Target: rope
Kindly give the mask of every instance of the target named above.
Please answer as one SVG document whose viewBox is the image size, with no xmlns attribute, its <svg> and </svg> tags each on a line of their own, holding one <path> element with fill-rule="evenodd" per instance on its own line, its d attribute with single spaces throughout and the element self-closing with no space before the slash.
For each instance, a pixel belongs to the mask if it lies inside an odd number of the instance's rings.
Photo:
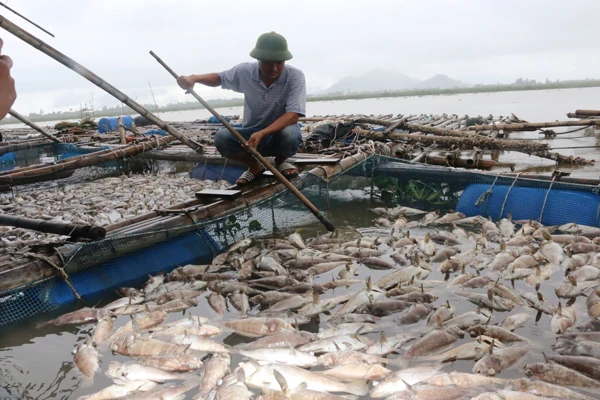
<svg viewBox="0 0 600 400">
<path fill-rule="evenodd" d="M 73 293 L 73 294 L 80 302 L 82 299 L 70 281 L 69 275 L 65 272 L 64 268 L 62 268 L 57 265 L 48 257 L 47 257 L 33 253 L 25 253 L 24 256 L 39 259 L 45 262 L 54 269 L 56 270 L 59 275 L 65 282 L 69 287 Z"/>
<path fill-rule="evenodd" d="M 499 218 L 503 218 L 502 217 L 507 200 L 510 193 L 513 187 L 521 174 L 521 172 L 518 172 L 513 182 L 509 188 L 504 199 L 499 217 Z"/>
<path fill-rule="evenodd" d="M 498 173 L 492 184 L 489 189 L 482 193 L 475 203 L 475 206 L 479 207 L 486 199 L 488 197 L 492 195 L 493 193 L 493 188 L 495 185 L 500 175 L 500 173 Z"/>
<path fill-rule="evenodd" d="M 223 177 L 227 164 L 228 159 L 226 157 L 225 160 L 222 171 L 220 176 L 219 181 L 221 181 Z"/>
<path fill-rule="evenodd" d="M 204 179 L 204 176 L 206 172 L 206 167 L 208 159 L 208 157 L 205 157 L 205 160 L 202 172 L 202 174 L 200 178 L 200 179 Z"/>
<path fill-rule="evenodd" d="M 549 186 L 543 202 L 541 211 L 540 216 L 537 221 L 540 222 L 541 222 L 543 214 L 547 201 L 548 197 L 554 182 L 557 176 L 556 175 L 552 177 L 552 180 Z"/>
</svg>

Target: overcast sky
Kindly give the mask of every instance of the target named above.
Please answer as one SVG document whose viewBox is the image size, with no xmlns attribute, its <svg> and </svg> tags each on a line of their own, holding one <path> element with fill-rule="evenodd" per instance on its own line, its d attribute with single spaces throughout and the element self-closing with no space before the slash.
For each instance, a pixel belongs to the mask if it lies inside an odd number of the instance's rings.
<svg viewBox="0 0 600 400">
<path fill-rule="evenodd" d="M 272 1 L 252 0 L 205 1 L 195 0 L 9 0 L 8 5 L 55 34 L 54 39 L 1 7 L 0 14 L 77 61 L 140 102 L 151 102 L 150 82 L 159 105 L 192 99 L 178 88 L 172 78 L 147 52 L 152 49 L 179 74 L 185 74 L 221 71 L 241 62 L 253 60 L 248 55 L 260 33 L 273 30 L 284 35 L 295 58 L 288 63 L 305 71 L 309 93 L 324 89 L 346 76 L 357 76 L 375 68 L 401 72 L 419 79 L 426 79 L 439 73 L 470 83 L 509 83 L 520 77 L 542 80 L 600 78 L 600 47 L 598 22 L 600 0 L 413 0 L 318 0 Z M 95 107 L 119 104 L 116 100 L 75 73 L 1 29 L 0 37 L 4 40 L 3 52 L 14 59 L 13 75 L 17 83 L 18 98 L 14 108 L 22 113 L 76 109 L 93 95 Z M 209 99 L 234 97 L 235 93 L 218 89 L 201 89 L 199 93 Z"/>
</svg>

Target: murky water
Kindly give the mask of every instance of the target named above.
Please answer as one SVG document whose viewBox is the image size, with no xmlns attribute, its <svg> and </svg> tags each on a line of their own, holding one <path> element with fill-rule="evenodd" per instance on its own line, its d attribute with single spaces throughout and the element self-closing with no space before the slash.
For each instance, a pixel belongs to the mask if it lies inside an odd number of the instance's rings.
<svg viewBox="0 0 600 400">
<path fill-rule="evenodd" d="M 75 305 L 2 329 L 0 337 L 0 399 L 73 399 L 82 395 L 92 393 L 110 385 L 111 381 L 103 373 L 111 360 L 128 361 L 128 357 L 113 354 L 106 350 L 102 351 L 101 370 L 96 374 L 92 386 L 85 386 L 72 361 L 71 351 L 90 334 L 94 324 L 72 327 L 36 327 L 41 323 L 63 313 L 75 309 Z M 550 347 L 555 341 L 556 335 L 550 331 L 550 316 L 544 314 L 535 322 L 536 311 L 526 306 L 517 306 L 511 313 L 494 312 L 492 321 L 497 324 L 507 315 L 519 312 L 526 312 L 532 315 L 526 327 L 518 329 L 516 333 L 531 339 L 532 347 L 530 352 L 514 366 L 502 372 L 498 377 L 508 379 L 525 376 L 522 367 L 526 363 L 543 361 L 542 352 L 553 353 Z M 372 222 L 377 216 L 368 209 L 380 205 L 363 201 L 355 201 L 328 210 L 328 217 L 339 227 L 350 230 L 355 228 L 365 236 L 389 236 L 389 229 L 374 228 Z M 400 326 L 396 322 L 403 312 L 380 319 L 379 324 L 383 325 L 388 336 L 401 332 L 414 333 L 417 337 L 424 331 L 425 319 L 414 325 Z M 440 297 L 433 305 L 440 306 L 448 300 L 456 307 L 456 316 L 465 311 L 475 310 L 475 306 L 464 299 L 444 289 L 435 288 L 429 292 Z M 559 302 L 553 291 L 563 278 L 563 273 L 557 269 L 549 280 L 541 284 L 540 292 L 555 305 Z M 178 319 L 185 315 L 199 315 L 217 318 L 203 295 L 198 306 L 183 313 L 172 313 L 166 322 Z M 391 271 L 371 269 L 358 263 L 358 278 L 365 279 L 369 276 L 375 281 Z M 443 371 L 458 371 L 471 372 L 473 361 L 459 361 L 444 365 Z M 324 232 L 322 226 L 317 223 L 309 223 L 300 232 L 307 239 Z M 235 334 L 224 334 L 214 339 L 232 345 L 250 340 Z M 579 297 L 575 303 L 580 324 L 588 321 L 584 298 Z M 314 332 L 327 327 L 327 316 L 323 316 L 302 328 Z M 361 286 L 353 286 L 325 293 L 322 298 L 337 296 L 346 292 L 359 290 Z M 444 275 L 438 270 L 440 263 L 432 263 L 432 273 L 427 280 L 445 280 Z M 535 289 L 521 281 L 516 281 L 515 289 L 522 293 L 535 293 Z M 418 228 L 411 230 L 411 237 L 421 237 L 433 229 Z M 231 306 L 222 320 L 237 318 L 238 312 Z M 331 273 L 316 277 L 315 283 L 323 283 L 332 279 Z M 126 316 L 120 316 L 116 321 L 115 328 L 124 325 L 130 318 Z M 389 255 L 393 250 L 386 245 L 380 246 L 389 253 L 380 258 L 386 261 L 393 262 Z M 472 238 L 459 247 L 464 250 L 474 247 L 475 243 Z M 116 296 L 108 296 L 98 300 L 98 307 L 113 300 Z M 455 346 L 473 340 L 467 335 L 464 339 L 457 341 Z M 233 356 L 232 367 L 242 359 L 238 356 Z M 377 340 L 380 334 L 367 334 L 371 339 Z M 593 397 L 600 396 L 600 392 L 587 393 Z M 485 293 L 485 289 L 470 289 L 475 292 Z M 279 236 L 286 237 L 290 232 L 283 231 Z M 195 391 L 191 391 L 186 398 L 191 398 Z M 87 299 L 94 304 L 97 299 Z M 392 354 L 391 359 L 399 357 Z M 423 361 L 409 364 L 417 365 Z M 408 348 L 410 343 L 402 348 Z"/>
<path fill-rule="evenodd" d="M 71 352 L 91 331 L 93 324 L 77 327 L 35 327 L 40 323 L 75 308 L 74 305 L 0 330 L 0 399 L 70 399 L 102 389 L 112 383 L 102 372 L 97 373 L 92 386 L 84 387 L 73 363 Z M 565 113 L 580 108 L 597 109 L 597 100 L 600 95 L 600 88 L 541 91 L 418 97 L 309 103 L 309 115 L 319 114 L 450 113 L 477 115 L 514 113 L 521 118 L 534 122 L 566 119 Z M 550 345 L 554 343 L 555 335 L 550 332 L 550 317 L 544 314 L 537 323 L 532 316 L 526 327 L 516 332 L 533 340 L 534 346 L 527 356 L 510 369 L 502 372 L 500 378 L 524 377 L 521 367 L 526 363 L 542 360 L 542 351 L 551 353 Z M 371 227 L 375 215 L 366 209 L 374 204 L 354 202 L 328 210 L 328 215 L 336 225 L 361 229 Z M 590 129 L 546 140 L 554 147 L 593 146 L 585 149 L 560 149 L 560 153 L 590 158 L 597 158 L 596 146 L 600 146 L 595 132 Z M 525 164 L 527 170 L 546 172 L 555 169 L 553 162 L 514 153 L 503 154 L 503 161 Z M 435 305 L 439 306 L 449 299 L 457 309 L 455 314 L 474 309 L 472 304 L 454 294 L 433 291 L 439 298 Z M 553 291 L 564 276 L 557 270 L 539 291 L 554 304 L 559 303 Z M 184 112 L 160 114 L 163 119 L 177 121 L 209 117 L 205 109 Z M 399 331 L 420 332 L 425 322 L 405 327 L 397 327 L 394 321 L 402 313 L 383 318 L 382 322 L 391 324 L 386 333 L 391 335 Z M 111 360 L 125 361 L 129 358 L 102 351 L 101 371 L 105 370 Z M 199 307 L 189 310 L 187 314 L 214 316 L 203 296 Z M 444 370 L 470 371 L 473 364 L 470 360 L 445 365 Z M 360 265 L 359 278 L 370 276 L 376 279 L 389 272 L 370 269 Z M 575 176 L 599 177 L 600 166 L 576 170 Z M 579 297 L 575 304 L 581 322 L 586 323 L 585 298 Z M 216 338 L 232 345 L 244 339 L 237 335 L 223 336 Z M 323 229 L 319 225 L 311 224 L 301 233 L 308 237 Z M 536 139 L 540 137 L 536 132 L 529 132 L 511 136 L 517 138 Z M 533 288 L 518 280 L 515 289 L 526 292 L 535 292 Z M 241 107 L 218 110 L 225 115 L 241 114 Z M 517 306 L 511 313 L 528 312 L 535 316 L 535 312 L 530 308 Z M 437 268 L 440 264 L 434 264 L 431 279 L 443 279 Z M 97 299 L 99 305 L 113 301 L 115 296 Z M 500 322 L 507 313 L 495 313 L 494 322 Z M 117 320 L 115 328 L 125 324 L 129 319 L 122 317 Z M 314 331 L 319 328 L 315 322 L 302 328 Z M 234 309 L 223 317 L 227 319 L 237 317 Z M 173 313 L 168 320 L 180 319 L 183 313 Z M 331 279 L 331 274 L 318 278 L 317 283 Z M 339 295 L 345 291 L 339 289 L 325 296 Z M 425 230 L 412 231 L 414 236 L 424 235 Z M 475 243 L 471 240 L 465 244 L 465 248 L 473 247 Z M 377 340 L 378 334 L 366 335 Z M 319 322 L 325 328 L 326 318 Z M 456 344 L 461 344 L 470 339 L 466 338 Z M 390 261 L 389 256 L 382 256 L 384 260 Z M 590 396 L 600 397 L 599 392 Z M 234 358 L 234 366 L 240 359 Z M 359 290 L 352 287 L 348 290 Z"/>
</svg>

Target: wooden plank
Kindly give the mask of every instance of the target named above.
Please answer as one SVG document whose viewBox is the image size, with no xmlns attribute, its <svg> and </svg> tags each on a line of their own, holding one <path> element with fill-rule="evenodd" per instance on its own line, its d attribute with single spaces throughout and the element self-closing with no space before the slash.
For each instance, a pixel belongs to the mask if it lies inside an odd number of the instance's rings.
<svg viewBox="0 0 600 400">
<path fill-rule="evenodd" d="M 241 190 L 222 190 L 204 189 L 204 190 L 196 192 L 195 195 L 198 198 L 217 198 L 230 199 L 234 199 L 240 196 L 242 192 Z"/>
<path fill-rule="evenodd" d="M 294 159 L 293 162 L 295 164 L 335 164 L 339 163 L 340 159 L 341 158 L 335 158 L 331 157 L 333 158 L 310 158 Z"/>
</svg>

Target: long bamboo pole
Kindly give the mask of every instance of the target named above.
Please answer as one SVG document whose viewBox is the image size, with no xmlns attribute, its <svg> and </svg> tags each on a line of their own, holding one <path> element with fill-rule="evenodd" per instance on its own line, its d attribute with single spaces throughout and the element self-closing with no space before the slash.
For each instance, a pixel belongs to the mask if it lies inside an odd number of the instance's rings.
<svg viewBox="0 0 600 400">
<path fill-rule="evenodd" d="M 95 239 L 103 239 L 106 235 L 106 231 L 103 227 L 88 225 L 80 225 L 56 221 L 48 221 L 29 218 L 4 214 L 0 216 L 0 225 L 5 226 L 10 226 L 33 230 L 41 232 L 50 233 L 75 237 Z"/>
<path fill-rule="evenodd" d="M 174 137 L 166 136 L 136 144 L 122 147 L 74 157 L 64 160 L 52 165 L 26 167 L 22 169 L 0 173 L 0 184 L 17 185 L 25 178 L 29 178 L 61 171 L 69 171 L 74 169 L 96 165 L 106 162 L 126 157 L 130 157 L 153 149 L 162 145 L 166 145 L 173 141 Z"/>
<path fill-rule="evenodd" d="M 492 139 L 482 136 L 470 135 L 470 137 L 445 137 L 426 135 L 407 134 L 397 133 L 385 134 L 382 132 L 378 132 L 361 129 L 357 132 L 362 136 L 376 140 L 384 140 L 391 139 L 425 146 L 436 145 L 441 148 L 446 148 L 453 146 L 462 150 L 471 150 L 476 147 L 482 149 L 491 150 L 514 151 L 549 159 L 559 163 L 565 163 L 575 165 L 593 165 L 596 161 L 584 159 L 579 157 L 565 156 L 559 153 L 549 151 L 548 147 L 546 144 L 529 141 L 507 139 L 503 140 Z"/>
<path fill-rule="evenodd" d="M 10 109 L 8 113 L 12 116 L 25 124 L 29 126 L 43 135 L 47 137 L 51 140 L 57 143 L 61 143 L 61 141 L 51 134 L 47 132 L 35 123 L 19 113 L 12 109 Z"/>
<path fill-rule="evenodd" d="M 122 92 L 79 63 L 60 52 L 0 15 L 0 27 L 42 52 L 69 68 L 119 100 L 119 101 L 128 106 L 194 150 L 202 153 L 204 149 L 202 145 L 190 139 L 156 116 L 140 104 L 130 98 Z"/>
<path fill-rule="evenodd" d="M 493 125 L 487 124 L 470 127 L 469 130 L 481 131 L 486 130 L 523 131 L 532 131 L 542 128 L 577 126 L 596 126 L 600 125 L 600 119 L 585 119 L 587 120 L 571 121 L 559 121 L 553 122 L 531 123 L 520 123 L 498 124 Z"/>
<path fill-rule="evenodd" d="M 224 119 L 206 102 L 193 90 L 189 90 L 189 92 L 231 132 L 242 145 L 242 147 L 263 164 L 268 170 L 272 172 L 275 178 L 284 185 L 309 209 L 326 228 L 328 231 L 333 232 L 336 226 L 325 217 L 324 213 L 319 210 L 287 179 L 256 150 L 247 144 L 245 139 Z M 174 72 L 169 66 L 152 51 L 150 53 L 176 80 L 180 76 Z"/>
</svg>

